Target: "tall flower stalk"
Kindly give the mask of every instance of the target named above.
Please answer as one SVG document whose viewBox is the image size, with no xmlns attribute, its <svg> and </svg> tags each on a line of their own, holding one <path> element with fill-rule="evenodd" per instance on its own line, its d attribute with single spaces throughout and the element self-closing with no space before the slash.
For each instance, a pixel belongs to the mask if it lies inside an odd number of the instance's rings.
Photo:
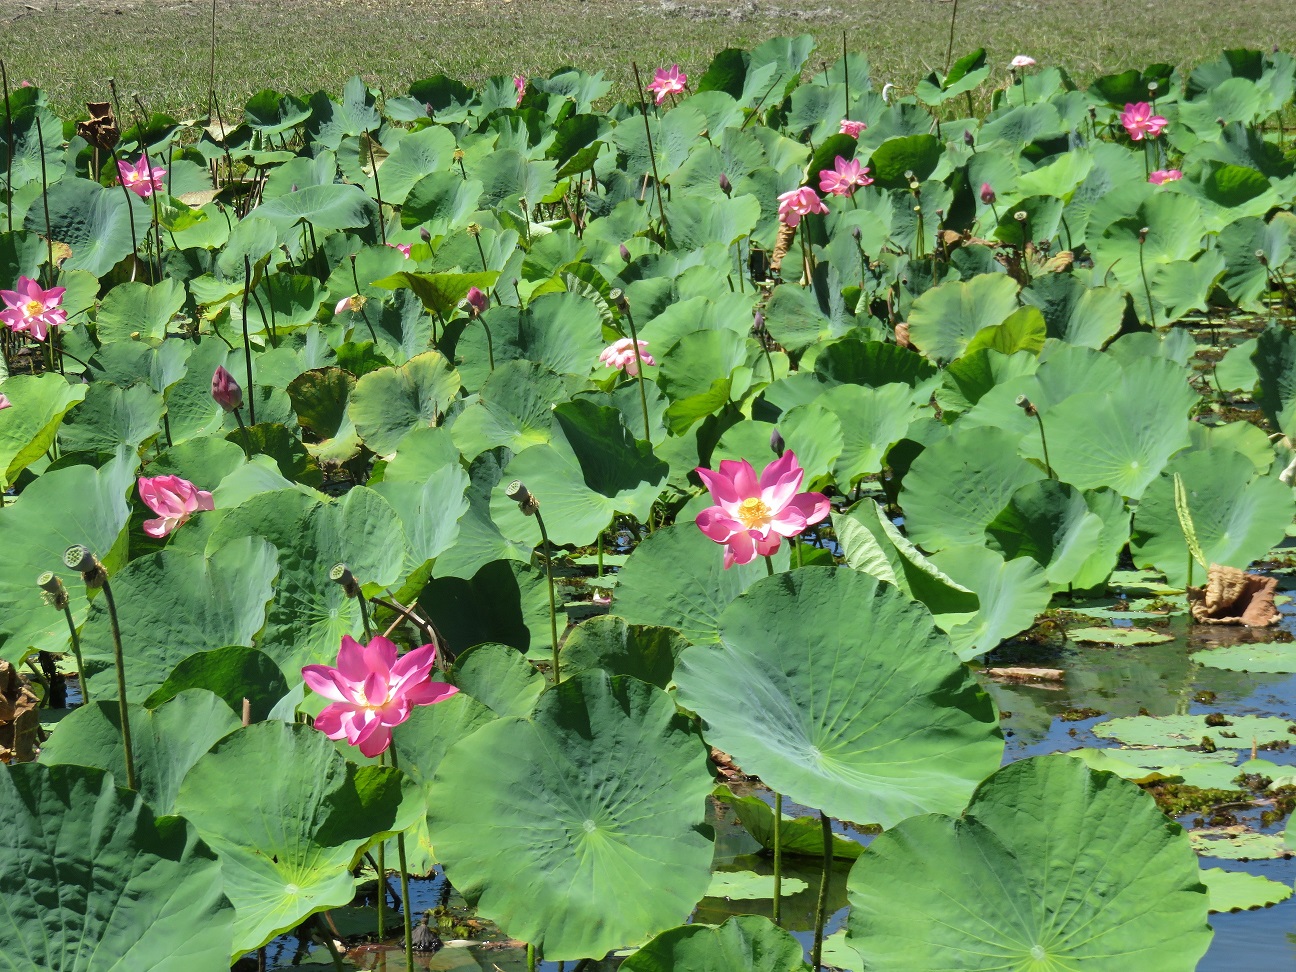
<svg viewBox="0 0 1296 972">
<path fill-rule="evenodd" d="M 556 619 L 556 604 L 555 587 L 552 570 L 552 548 L 540 510 L 540 502 L 520 480 L 514 480 L 505 489 L 505 496 L 518 503 L 519 509 L 525 516 L 535 516 L 541 536 L 549 599 L 549 611 L 551 632 L 552 664 L 555 686 L 561 682 L 559 652 L 559 643 Z"/>
</svg>

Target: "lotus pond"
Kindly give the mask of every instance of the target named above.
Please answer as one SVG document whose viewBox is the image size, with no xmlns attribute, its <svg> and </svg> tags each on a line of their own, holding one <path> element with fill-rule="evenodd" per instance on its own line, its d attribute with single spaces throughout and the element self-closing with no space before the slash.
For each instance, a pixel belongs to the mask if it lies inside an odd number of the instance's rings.
<svg viewBox="0 0 1296 972">
<path fill-rule="evenodd" d="M 112 96 L 77 120 L 58 117 L 37 87 L 3 85 L 0 240 L 0 820 L 0 970 L 448 969 L 1083 970 L 1287 969 L 1296 962 L 1292 809 L 1296 806 L 1293 485 L 1296 474 L 1296 152 L 1288 135 L 1296 57 L 1236 49 L 1188 72 L 1157 64 L 1077 87 L 1061 68 L 970 54 L 906 92 L 872 79 L 864 55 L 817 52 L 807 36 L 643 72 L 637 98 L 613 104 L 600 74 L 494 79 L 477 91 L 441 75 L 387 95 L 354 78 L 341 93 L 258 93 L 240 110 L 186 122 Z"/>
</svg>

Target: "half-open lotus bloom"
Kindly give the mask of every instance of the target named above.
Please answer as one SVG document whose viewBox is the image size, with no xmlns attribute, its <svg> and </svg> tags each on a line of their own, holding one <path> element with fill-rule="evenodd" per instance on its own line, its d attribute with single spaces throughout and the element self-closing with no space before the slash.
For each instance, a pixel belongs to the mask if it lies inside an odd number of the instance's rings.
<svg viewBox="0 0 1296 972">
<path fill-rule="evenodd" d="M 525 95 L 527 80 L 525 76 L 518 75 L 513 78 L 513 82 L 517 93 L 516 106 L 520 106 Z"/>
<path fill-rule="evenodd" d="M 858 138 L 861 132 L 867 129 L 867 124 L 863 122 L 843 119 L 840 124 L 839 133 L 847 135 L 854 138 Z"/>
<path fill-rule="evenodd" d="M 1180 180 L 1183 175 L 1182 171 L 1177 169 L 1170 169 L 1166 170 L 1158 170 L 1151 173 L 1148 178 L 1149 182 L 1156 185 L 1162 185 L 1166 183 Z"/>
<path fill-rule="evenodd" d="M 843 196 L 851 196 L 857 186 L 866 186 L 874 182 L 867 174 L 869 170 L 866 166 L 862 168 L 858 160 L 847 161 L 843 156 L 835 156 L 834 170 L 821 170 L 820 175 L 820 190 L 825 193 Z"/>
<path fill-rule="evenodd" d="M 635 354 L 634 343 L 631 338 L 622 338 L 605 349 L 599 356 L 599 360 L 610 367 L 623 370 L 629 375 L 634 376 L 638 375 L 638 361 Z M 639 358 L 644 365 L 656 365 L 655 360 L 647 353 L 648 343 L 643 340 L 638 340 Z"/>
<path fill-rule="evenodd" d="M 765 467 L 758 480 L 752 466 L 746 461 L 723 460 L 718 472 L 702 468 L 696 470 L 717 503 L 698 514 L 696 524 L 707 537 L 725 545 L 724 568 L 748 563 L 758 555 L 767 556 L 776 551 L 783 537 L 792 537 L 828 516 L 831 504 L 825 495 L 816 492 L 798 493 L 804 474 L 793 452 L 789 450 Z"/>
<path fill-rule="evenodd" d="M 1121 122 L 1133 141 L 1139 141 L 1146 137 L 1154 138 L 1158 137 L 1167 124 L 1167 119 L 1161 116 L 1153 114 L 1151 105 L 1146 102 L 1139 103 L 1127 103 L 1120 117 Z"/>
<path fill-rule="evenodd" d="M 475 318 L 486 311 L 489 305 L 489 300 L 486 294 L 475 286 L 469 288 L 464 301 L 469 310 L 470 315 Z"/>
<path fill-rule="evenodd" d="M 121 184 L 142 198 L 149 198 L 153 192 L 164 189 L 162 178 L 167 169 L 150 167 L 146 156 L 142 156 L 134 165 L 124 161 L 119 161 L 118 165 Z"/>
<path fill-rule="evenodd" d="M 433 704 L 447 699 L 459 690 L 454 686 L 431 681 L 430 674 L 435 661 L 436 649 L 430 644 L 419 647 L 398 658 L 397 646 L 385 637 L 375 635 L 365 647 L 348 635 L 342 639 L 336 668 L 325 665 L 308 665 L 301 670 L 307 687 L 332 702 L 315 718 L 314 726 L 333 740 L 345 739 L 370 758 L 387 751 L 392 739 L 391 729 L 407 719 L 414 706 Z"/>
<path fill-rule="evenodd" d="M 139 496 L 158 517 L 143 522 L 143 530 L 147 535 L 157 538 L 165 537 L 187 521 L 194 512 L 201 510 L 210 511 L 214 509 L 212 493 L 197 489 L 193 483 L 173 474 L 149 478 L 141 476 L 138 481 Z"/>
<path fill-rule="evenodd" d="M 679 94 L 685 92 L 687 81 L 687 75 L 681 71 L 678 64 L 672 64 L 669 69 L 657 69 L 653 81 L 646 86 L 648 90 L 656 92 L 656 104 L 660 105 L 668 95 Z"/>
<path fill-rule="evenodd" d="M 0 290 L 0 297 L 6 306 L 0 313 L 0 320 L 15 332 L 28 331 L 36 341 L 44 341 L 51 327 L 65 324 L 67 320 L 66 312 L 59 306 L 65 292 L 65 287 L 42 289 L 37 281 L 21 275 L 13 291 Z"/>
<path fill-rule="evenodd" d="M 1035 59 L 1026 55 L 1016 55 L 1010 63 L 1010 68 L 1017 69 L 1036 66 L 1037 63 Z"/>
<path fill-rule="evenodd" d="M 411 254 L 411 244 L 405 244 L 399 243 L 395 244 L 389 243 L 385 246 L 398 250 L 402 255 L 408 259 Z"/>
<path fill-rule="evenodd" d="M 778 196 L 778 217 L 781 222 L 792 228 L 796 227 L 803 216 L 813 213 L 828 213 L 827 208 L 812 188 L 807 186 L 786 192 Z"/>
</svg>

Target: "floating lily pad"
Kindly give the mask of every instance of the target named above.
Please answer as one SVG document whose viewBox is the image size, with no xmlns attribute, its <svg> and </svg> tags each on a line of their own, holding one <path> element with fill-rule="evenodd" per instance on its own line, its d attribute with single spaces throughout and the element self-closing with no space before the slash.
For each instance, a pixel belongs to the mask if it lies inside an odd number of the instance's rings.
<svg viewBox="0 0 1296 972">
<path fill-rule="evenodd" d="M 1244 770 L 1234 764 L 1238 754 L 1232 749 L 1223 749 L 1214 753 L 1192 753 L 1175 748 L 1128 749 L 1112 748 L 1088 748 L 1070 751 L 1064 754 L 1081 760 L 1093 769 L 1111 771 L 1140 785 L 1162 779 L 1179 779 L 1186 785 L 1200 788 L 1235 789 L 1234 781 Z"/>
<path fill-rule="evenodd" d="M 1068 630 L 1066 635 L 1074 641 L 1123 646 L 1153 645 L 1172 641 L 1174 636 L 1163 632 L 1134 627 L 1084 627 Z"/>
<path fill-rule="evenodd" d="M 1296 643 L 1272 643 L 1268 644 L 1242 644 L 1198 651 L 1190 655 L 1193 661 L 1208 667 L 1233 671 L 1280 674 L 1296 673 Z"/>
<path fill-rule="evenodd" d="M 1293 723 L 1277 717 L 1233 716 L 1228 718 L 1225 725 L 1208 726 L 1205 715 L 1169 715 L 1159 717 L 1137 716 L 1114 719 L 1094 726 L 1093 732 L 1100 737 L 1117 739 L 1127 745 L 1180 747 L 1199 745 L 1204 736 L 1210 736 L 1219 747 L 1250 748 L 1253 741 L 1259 744 L 1294 740 Z"/>
<path fill-rule="evenodd" d="M 1261 834 L 1239 826 L 1189 831 L 1193 849 L 1202 856 L 1232 860 L 1265 860 L 1289 856 L 1293 852 L 1286 845 L 1282 834 Z"/>
<path fill-rule="evenodd" d="M 712 874 L 712 878 L 706 894 L 707 897 L 720 897 L 734 899 L 761 899 L 772 898 L 774 893 L 774 874 L 760 874 L 750 871 L 717 871 Z M 784 875 L 781 882 L 780 894 L 791 895 L 806 890 L 809 886 L 804 880 Z"/>
<path fill-rule="evenodd" d="M 1211 913 L 1231 912 L 1264 908 L 1286 900 L 1293 894 L 1293 888 L 1263 876 L 1239 871 L 1228 871 L 1221 868 L 1210 868 L 1202 870 L 1202 879 L 1208 889 Z"/>
</svg>

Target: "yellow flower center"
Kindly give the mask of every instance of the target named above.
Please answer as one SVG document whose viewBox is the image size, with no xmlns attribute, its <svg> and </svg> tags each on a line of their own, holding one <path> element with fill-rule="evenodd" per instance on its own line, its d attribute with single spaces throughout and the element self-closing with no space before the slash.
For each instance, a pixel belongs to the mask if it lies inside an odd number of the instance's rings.
<svg viewBox="0 0 1296 972">
<path fill-rule="evenodd" d="M 737 513 L 738 518 L 745 528 L 752 529 L 763 525 L 772 515 L 772 511 L 760 498 L 750 497 L 740 503 Z"/>
<path fill-rule="evenodd" d="M 37 300 L 29 300 L 24 306 L 24 314 L 29 317 L 40 315 L 44 310 L 44 306 L 42 302 Z"/>
</svg>

